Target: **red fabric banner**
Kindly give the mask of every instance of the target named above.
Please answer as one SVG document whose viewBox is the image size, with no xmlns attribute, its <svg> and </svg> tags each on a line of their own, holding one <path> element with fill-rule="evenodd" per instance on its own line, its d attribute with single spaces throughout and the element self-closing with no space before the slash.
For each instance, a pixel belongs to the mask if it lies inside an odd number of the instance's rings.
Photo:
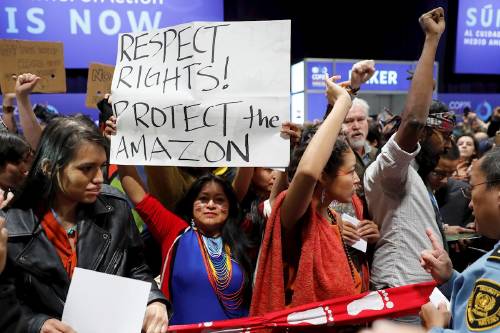
<svg viewBox="0 0 500 333">
<path fill-rule="evenodd" d="M 399 317 L 418 313 L 422 305 L 429 301 L 429 296 L 436 285 L 434 281 L 368 292 L 359 295 L 342 297 L 309 304 L 274 312 L 258 317 L 251 317 L 186 325 L 175 325 L 169 327 L 169 332 L 190 333 L 205 333 L 222 331 L 227 332 L 254 332 L 260 329 L 282 327 L 327 326 L 337 326 L 356 325 L 370 322 L 383 317 Z"/>
</svg>

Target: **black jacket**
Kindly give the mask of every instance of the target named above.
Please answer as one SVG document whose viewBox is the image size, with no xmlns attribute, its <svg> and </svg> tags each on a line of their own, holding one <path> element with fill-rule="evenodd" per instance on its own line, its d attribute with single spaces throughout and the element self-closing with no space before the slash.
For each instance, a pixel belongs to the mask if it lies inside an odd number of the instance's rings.
<svg viewBox="0 0 500 333">
<path fill-rule="evenodd" d="M 27 332 L 39 333 L 42 325 L 49 318 L 61 319 L 70 281 L 68 276 L 53 245 L 48 239 L 33 211 L 11 208 L 5 214 L 7 228 L 9 232 L 8 247 L 8 260 L 5 274 L 15 282 L 18 297 L 21 303 Z M 102 192 L 95 203 L 81 206 L 78 211 L 77 267 L 147 281 L 152 283 L 148 304 L 154 301 L 160 301 L 171 307 L 155 283 L 144 260 L 143 245 L 126 199 L 120 192 L 108 186 L 104 186 Z"/>
<path fill-rule="evenodd" d="M 0 332 L 16 333 L 20 332 L 21 316 L 21 309 L 18 301 L 16 296 L 14 286 L 10 283 L 2 280 L 2 275 L 0 275 Z"/>
</svg>

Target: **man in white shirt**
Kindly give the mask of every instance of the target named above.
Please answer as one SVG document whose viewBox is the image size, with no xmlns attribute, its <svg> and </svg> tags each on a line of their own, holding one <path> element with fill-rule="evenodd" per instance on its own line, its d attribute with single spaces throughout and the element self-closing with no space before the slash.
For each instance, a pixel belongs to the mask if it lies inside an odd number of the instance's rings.
<svg viewBox="0 0 500 333">
<path fill-rule="evenodd" d="M 432 278 L 420 265 L 420 253 L 425 249 L 430 248 L 431 244 L 425 233 L 426 228 L 430 228 L 436 235 L 440 235 L 442 231 L 432 203 L 432 192 L 424 182 L 423 177 L 425 173 L 434 170 L 440 155 L 449 144 L 449 137 L 454 125 L 447 112 L 441 112 L 441 103 L 433 103 L 433 112 L 429 115 L 432 100 L 433 82 L 433 64 L 438 44 L 445 27 L 444 13 L 441 7 L 421 15 L 419 22 L 426 36 L 422 52 L 414 74 L 399 128 L 382 149 L 376 160 L 367 169 L 364 176 L 364 189 L 370 213 L 379 226 L 381 237 L 377 243 L 372 266 L 371 282 L 375 289 L 394 287 L 431 280 Z M 430 158 L 421 159 L 424 165 L 417 166 L 415 160 L 422 149 L 422 154 L 433 157 L 435 161 Z"/>
</svg>

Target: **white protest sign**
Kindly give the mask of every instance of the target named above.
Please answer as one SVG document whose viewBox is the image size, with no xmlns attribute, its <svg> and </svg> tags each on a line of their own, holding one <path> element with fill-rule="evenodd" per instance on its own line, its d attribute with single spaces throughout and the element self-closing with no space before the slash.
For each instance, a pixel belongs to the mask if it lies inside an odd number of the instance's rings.
<svg viewBox="0 0 500 333">
<path fill-rule="evenodd" d="M 79 268 L 75 268 L 62 316 L 62 321 L 68 324 L 79 333 L 107 333 L 111 332 L 130 333 L 137 333 L 141 331 L 151 284 L 146 282 Z"/>
<path fill-rule="evenodd" d="M 281 123 L 289 120 L 290 64 L 290 21 L 259 21 L 253 22 L 197 22 L 146 32 L 119 35 L 117 59 L 112 85 L 113 110 L 117 116 L 117 134 L 111 140 L 111 162 L 116 164 L 198 166 L 262 166 L 287 167 L 289 160 L 289 141 L 280 135 Z"/>
</svg>

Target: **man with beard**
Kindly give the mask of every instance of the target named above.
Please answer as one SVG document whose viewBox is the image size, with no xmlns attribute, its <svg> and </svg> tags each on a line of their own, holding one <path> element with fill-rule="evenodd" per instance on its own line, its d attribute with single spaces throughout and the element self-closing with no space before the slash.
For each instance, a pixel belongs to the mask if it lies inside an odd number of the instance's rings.
<svg viewBox="0 0 500 333">
<path fill-rule="evenodd" d="M 429 228 L 437 235 L 442 234 L 442 226 L 435 211 L 430 192 L 424 181 L 426 177 L 436 166 L 440 155 L 450 144 L 450 136 L 454 126 L 454 119 L 448 112 L 444 112 L 442 103 L 432 103 L 433 79 L 433 64 L 438 44 L 445 25 L 443 9 L 437 8 L 421 16 L 419 20 L 426 37 L 421 56 L 417 65 L 398 131 L 390 138 L 375 161 L 367 168 L 364 178 L 364 187 L 370 213 L 379 226 L 381 239 L 377 242 L 372 265 L 371 283 L 375 289 L 381 289 L 428 281 L 433 278 L 420 266 L 420 252 L 432 246 L 424 231 Z M 419 322 L 419 318 L 405 318 L 412 322 Z"/>
<path fill-rule="evenodd" d="M 351 148 L 354 152 L 356 157 L 356 164 L 355 169 L 357 174 L 360 179 L 363 179 L 364 174 L 366 167 L 374 161 L 377 155 L 377 148 L 370 146 L 367 140 L 367 136 L 369 131 L 369 125 L 368 121 L 369 113 L 369 106 L 367 102 L 360 98 L 355 98 L 352 103 L 352 105 L 343 123 L 343 131 Z"/>
</svg>

